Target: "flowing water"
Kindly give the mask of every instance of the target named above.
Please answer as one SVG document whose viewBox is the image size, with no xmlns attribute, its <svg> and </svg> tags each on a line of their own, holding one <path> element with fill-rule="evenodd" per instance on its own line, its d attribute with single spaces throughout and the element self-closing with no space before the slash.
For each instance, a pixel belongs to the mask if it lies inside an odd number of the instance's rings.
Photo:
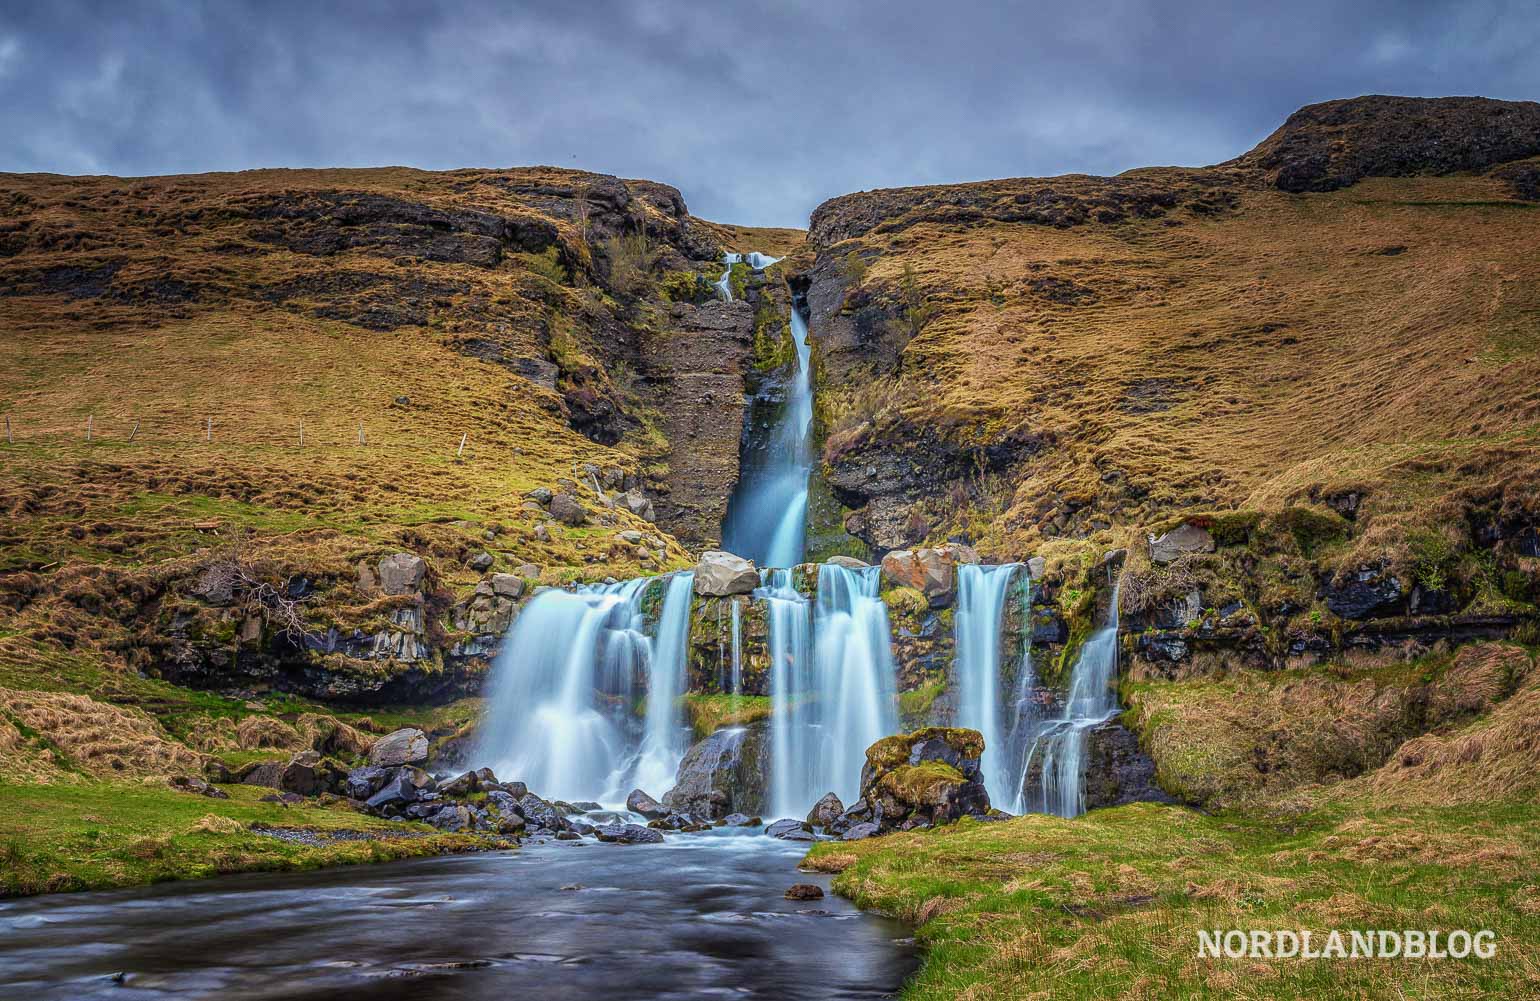
<svg viewBox="0 0 1540 1001">
<path fill-rule="evenodd" d="M 1116 715 L 1119 710 L 1113 685 L 1118 667 L 1119 589 L 1113 587 L 1108 623 L 1094 632 L 1081 649 L 1072 670 L 1070 687 L 1061 713 L 1056 718 L 1044 721 L 1027 756 L 1025 770 L 1030 779 L 1036 766 L 1036 781 L 1030 784 L 1024 795 L 1028 809 L 1070 818 L 1085 812 L 1086 749 L 1090 732 Z"/>
<path fill-rule="evenodd" d="M 772 747 L 771 805 L 774 815 L 802 817 L 820 797 L 832 790 L 848 805 L 859 796 L 860 775 L 868 745 L 898 730 L 895 682 L 887 608 L 878 594 L 881 570 L 876 567 L 853 569 L 826 563 L 820 566 L 809 641 L 807 599 L 789 589 L 789 577 L 776 572 L 764 599 L 771 602 L 770 628 L 772 665 Z"/>
<path fill-rule="evenodd" d="M 504 775 L 517 776 L 544 797 L 617 803 L 633 787 L 671 787 L 685 737 L 677 699 L 683 688 L 693 573 L 677 573 L 667 578 L 657 624 L 649 637 L 642 605 L 652 580 L 640 579 L 575 591 L 550 590 L 534 596 L 519 615 L 493 667 L 487 691 L 488 706 L 476 759 Z M 648 694 L 646 715 L 639 728 L 631 708 Z"/>
<path fill-rule="evenodd" d="M 734 489 L 723 525 L 723 547 L 764 567 L 789 568 L 803 561 L 805 551 L 808 484 L 813 460 L 809 437 L 813 412 L 813 399 L 810 370 L 810 350 L 806 323 L 798 308 L 791 309 L 790 326 L 797 364 L 785 389 L 785 401 L 775 423 L 761 442 L 745 449 L 738 484 Z"/>
<path fill-rule="evenodd" d="M 692 999 L 706 997 L 845 999 L 890 997 L 916 965 L 913 950 L 897 923 L 865 913 L 832 894 L 812 903 L 787 901 L 782 894 L 791 882 L 829 883 L 829 877 L 795 870 L 804 848 L 749 832 L 722 831 L 671 838 L 663 845 L 613 846 L 591 842 L 530 845 L 513 852 L 456 856 L 292 874 L 255 874 L 102 893 L 62 894 L 0 902 L 0 996 L 52 1001 L 145 1001 L 168 998 L 311 999 L 315 1001 L 499 1001 L 510 998 Z"/>
<path fill-rule="evenodd" d="M 992 801 L 998 804 L 1015 800 L 1021 776 L 1009 772 L 1011 756 L 1004 745 L 1001 700 L 1001 652 L 1004 617 L 1010 589 L 1020 564 L 962 565 L 957 566 L 957 593 L 954 624 L 957 701 L 957 725 L 977 730 L 984 736 L 985 750 L 980 766 Z"/>
</svg>

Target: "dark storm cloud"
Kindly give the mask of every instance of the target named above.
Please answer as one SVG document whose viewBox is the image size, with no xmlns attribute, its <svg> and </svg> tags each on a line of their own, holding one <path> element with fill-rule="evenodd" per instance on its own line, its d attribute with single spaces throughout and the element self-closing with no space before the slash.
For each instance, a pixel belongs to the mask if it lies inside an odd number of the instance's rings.
<svg viewBox="0 0 1540 1001">
<path fill-rule="evenodd" d="M 147 174 L 255 167 L 406 164 L 428 168 L 549 163 L 665 181 L 679 186 L 697 215 L 750 224 L 799 226 L 823 197 L 864 188 L 1004 176 L 1114 172 L 1147 164 L 1210 164 L 1248 149 L 1300 104 L 1365 93 L 1540 99 L 1540 21 L 1534 2 L 1391 3 L 1308 0 L 1269 6 L 1196 0 L 1061 3 L 727 2 L 286 3 L 0 0 L 0 170 Z"/>
</svg>

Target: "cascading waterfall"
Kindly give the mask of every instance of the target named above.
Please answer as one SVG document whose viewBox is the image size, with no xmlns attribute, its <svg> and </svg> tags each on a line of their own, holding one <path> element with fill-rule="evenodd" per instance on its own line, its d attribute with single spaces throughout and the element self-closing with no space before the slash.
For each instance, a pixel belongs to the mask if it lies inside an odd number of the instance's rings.
<svg viewBox="0 0 1540 1001">
<path fill-rule="evenodd" d="M 723 526 L 724 548 L 766 567 L 791 567 L 802 561 L 805 552 L 808 485 L 813 460 L 809 440 L 813 411 L 808 330 L 802 314 L 793 306 L 789 319 L 797 366 L 788 385 L 784 409 L 763 448 L 745 456 L 738 484 L 730 500 Z"/>
<path fill-rule="evenodd" d="M 713 284 L 724 301 L 733 302 L 731 291 L 731 271 L 733 264 L 746 263 L 753 269 L 762 271 L 781 260 L 758 252 L 751 252 L 747 254 L 728 252 L 723 255 L 724 271 L 718 280 Z"/>
<path fill-rule="evenodd" d="M 957 595 L 954 624 L 956 680 L 958 694 L 957 725 L 980 731 L 986 744 L 981 768 L 991 800 L 1001 803 L 1015 800 L 1020 786 L 1020 774 L 1009 774 L 1011 756 L 1002 737 L 1000 693 L 1000 652 L 1004 615 L 1010 587 L 1020 564 L 1013 563 L 994 566 L 962 564 L 957 567 Z"/>
<path fill-rule="evenodd" d="M 548 797 L 616 802 L 640 782 L 664 774 L 671 785 L 683 733 L 677 698 L 683 685 L 685 641 L 694 575 L 685 573 L 669 577 L 657 628 L 649 639 L 641 603 L 652 578 L 567 591 L 549 590 L 533 597 L 518 618 L 489 678 L 486 725 L 480 739 L 478 759 Z M 646 688 L 648 711 L 640 728 L 631 709 Z"/>
<path fill-rule="evenodd" d="M 804 795 L 805 776 L 808 771 L 805 754 L 808 743 L 799 697 L 806 689 L 805 677 L 808 671 L 811 627 L 808 600 L 793 587 L 793 570 L 785 568 L 765 570 L 762 574 L 762 586 L 753 595 L 766 603 L 770 668 L 771 716 L 771 810 L 782 816 L 796 813 Z"/>
<path fill-rule="evenodd" d="M 1032 658 L 1030 622 L 1032 593 L 1031 581 L 1028 577 L 1023 583 L 1021 612 L 1024 629 L 1023 647 L 1013 696 L 1006 710 L 1006 727 L 1002 749 L 1005 755 L 1004 775 L 1006 782 L 1000 799 L 994 804 L 1009 813 L 1020 814 L 1027 810 L 1024 788 L 1029 755 L 1040 730 L 1041 720 L 1037 699 L 1041 689 Z"/>
<path fill-rule="evenodd" d="M 813 605 L 811 651 L 807 640 L 808 600 L 791 589 L 789 572 L 772 570 L 765 596 L 770 603 L 772 730 L 771 806 L 778 816 L 802 816 L 824 794 L 832 791 L 848 804 L 859 795 L 859 779 L 867 746 L 897 730 L 895 683 L 887 609 L 878 595 L 880 569 L 875 567 L 854 569 L 825 563 L 819 567 L 816 601 Z"/>
<path fill-rule="evenodd" d="M 1026 790 L 1025 798 L 1028 809 L 1070 818 L 1085 812 L 1086 750 L 1089 732 L 1120 712 L 1113 686 L 1118 666 L 1119 588 L 1114 585 L 1108 622 L 1093 633 L 1083 646 L 1072 669 L 1070 688 L 1059 718 L 1043 721 L 1024 765 L 1030 781 L 1033 764 L 1039 764 L 1037 781 Z"/>
<path fill-rule="evenodd" d="M 657 627 L 650 647 L 648 692 L 644 735 L 632 785 L 646 790 L 656 790 L 670 788 L 685 748 L 679 700 L 684 690 L 691 604 L 693 596 L 694 572 L 680 572 L 670 576 Z"/>
</svg>

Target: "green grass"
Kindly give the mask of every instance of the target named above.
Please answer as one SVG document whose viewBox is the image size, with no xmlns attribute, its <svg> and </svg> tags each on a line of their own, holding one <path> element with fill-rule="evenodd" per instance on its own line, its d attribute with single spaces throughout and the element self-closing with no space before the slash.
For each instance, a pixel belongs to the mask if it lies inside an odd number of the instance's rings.
<svg viewBox="0 0 1540 1001">
<path fill-rule="evenodd" d="M 373 862 L 501 844 L 478 836 L 441 834 L 337 843 L 313 848 L 242 830 L 254 823 L 315 829 L 377 831 L 383 834 L 431 831 L 423 825 L 401 825 L 338 808 L 305 805 L 290 807 L 256 801 L 273 790 L 248 786 L 227 786 L 231 800 L 216 800 L 155 785 L 90 783 L 47 785 L 0 785 L 0 896 L 108 888 L 238 872 L 319 868 L 331 865 Z M 201 827 L 200 822 L 211 816 L 220 819 Z"/>
<path fill-rule="evenodd" d="M 690 694 L 683 697 L 684 706 L 697 738 L 704 738 L 723 726 L 742 725 L 768 718 L 771 712 L 771 699 L 767 696 L 704 694 Z"/>
<path fill-rule="evenodd" d="M 834 888 L 857 902 L 916 923 L 926 962 L 905 993 L 906 998 L 1298 997 L 1421 998 L 1536 996 L 1540 973 L 1530 959 L 1540 942 L 1540 890 L 1534 873 L 1540 854 L 1540 808 L 1528 801 L 1473 808 L 1363 811 L 1343 806 L 1300 816 L 1206 816 L 1183 808 L 1144 804 L 1099 811 L 1071 821 L 1037 815 L 989 825 L 968 821 L 930 831 L 814 847 L 807 864 L 839 873 Z M 1394 961 L 1198 960 L 1197 932 L 1212 929 L 1493 929 L 1499 950 L 1494 960 Z"/>
</svg>

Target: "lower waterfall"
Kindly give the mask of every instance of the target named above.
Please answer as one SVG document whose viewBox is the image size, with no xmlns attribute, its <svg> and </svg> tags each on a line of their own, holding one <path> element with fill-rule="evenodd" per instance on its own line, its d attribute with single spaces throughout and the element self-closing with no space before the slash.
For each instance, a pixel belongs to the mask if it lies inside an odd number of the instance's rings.
<svg viewBox="0 0 1540 1001">
<path fill-rule="evenodd" d="M 677 696 L 683 692 L 689 611 L 694 574 L 681 573 L 668 576 L 657 626 L 649 638 L 642 603 L 655 578 L 588 587 L 575 591 L 549 590 L 533 596 L 517 619 L 491 671 L 484 724 L 476 758 L 503 774 L 515 775 L 545 797 L 617 802 L 642 781 L 672 784 L 684 737 Z M 644 720 L 638 721 L 634 706 L 646 695 L 648 709 Z"/>
<path fill-rule="evenodd" d="M 1015 801 L 1022 780 L 1019 772 L 1010 772 L 1011 755 L 1004 745 L 1001 698 L 1001 653 L 1004 618 L 1011 585 L 1021 564 L 1014 563 L 998 565 L 957 565 L 957 593 L 954 624 L 957 703 L 956 725 L 980 731 L 986 744 L 981 768 L 990 797 L 997 805 Z"/>
<path fill-rule="evenodd" d="M 1082 647 L 1072 669 L 1070 687 L 1059 717 L 1042 721 L 1026 757 L 1024 803 L 1027 810 L 1071 817 L 1085 812 L 1086 749 L 1090 732 L 1120 712 L 1113 686 L 1118 668 L 1119 588 L 1114 585 L 1107 624 L 1095 631 Z"/>
</svg>

